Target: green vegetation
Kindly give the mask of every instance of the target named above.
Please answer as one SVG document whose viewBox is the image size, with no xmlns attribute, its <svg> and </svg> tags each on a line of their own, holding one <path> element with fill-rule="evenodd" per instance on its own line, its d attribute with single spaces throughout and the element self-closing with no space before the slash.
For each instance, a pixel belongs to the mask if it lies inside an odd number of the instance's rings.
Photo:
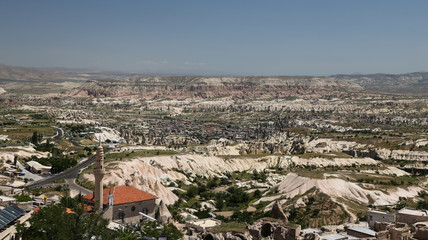
<svg viewBox="0 0 428 240">
<path fill-rule="evenodd" d="M 351 158 L 351 156 L 345 153 L 339 152 L 331 152 L 329 153 L 310 153 L 298 154 L 297 156 L 304 158 L 313 158 L 317 157 L 330 159 L 339 158 Z"/>
<path fill-rule="evenodd" d="M 130 159 L 140 157 L 161 156 L 166 156 L 178 154 L 178 152 L 170 150 L 132 150 L 134 151 L 129 151 L 117 153 L 107 153 L 105 156 L 105 160 L 106 162 L 116 160 Z"/>
<path fill-rule="evenodd" d="M 220 225 L 210 229 L 210 232 L 214 233 L 229 232 L 233 231 L 234 232 L 239 232 L 244 233 L 247 231 L 246 228 L 246 224 L 245 224 L 241 222 L 226 222 L 228 223 L 223 223 Z"/>
<path fill-rule="evenodd" d="M 40 209 L 37 213 L 33 214 L 28 221 L 29 225 L 25 224 L 18 224 L 17 229 L 17 236 L 30 240 L 47 240 L 62 239 L 66 240 L 70 239 L 90 239 L 94 236 L 104 239 L 113 239 L 113 233 L 107 230 L 108 221 L 98 214 L 89 214 L 81 207 L 72 209 L 73 213 L 67 213 L 66 207 L 59 205 L 54 205 L 52 204 Z"/>
<path fill-rule="evenodd" d="M 58 194 L 62 196 L 67 196 L 69 192 L 70 189 L 69 189 L 68 185 L 64 184 L 62 185 L 61 185 L 50 187 L 35 188 L 31 188 L 27 189 L 28 192 L 36 196 L 38 196 L 42 194 L 48 195 L 50 194 L 55 195 L 53 194 Z M 64 182 L 65 184 L 65 179 Z"/>
<path fill-rule="evenodd" d="M 61 172 L 67 169 L 76 165 L 77 164 L 77 160 L 73 158 L 34 158 L 33 160 L 37 161 L 38 162 L 43 165 L 52 167 L 50 171 L 53 174 Z"/>
<path fill-rule="evenodd" d="M 342 206 L 331 200 L 329 196 L 323 193 L 319 193 L 314 189 L 305 193 L 306 199 L 305 203 L 306 207 L 292 208 L 289 211 L 289 215 L 288 219 L 290 222 L 298 224 L 302 226 L 302 228 L 311 227 L 319 227 L 325 225 L 340 224 L 344 222 L 348 217 L 348 213 L 344 210 Z"/>
<path fill-rule="evenodd" d="M 162 225 L 155 222 L 143 222 L 141 226 L 141 235 L 144 236 L 148 236 L 157 239 L 161 236 L 167 237 L 167 239 L 176 240 L 181 239 L 185 235 L 177 229 L 174 225 L 170 223 L 165 225 Z"/>
<path fill-rule="evenodd" d="M 14 198 L 16 198 L 18 202 L 25 202 L 32 201 L 32 198 L 28 195 L 21 194 L 19 195 L 14 195 Z"/>
<path fill-rule="evenodd" d="M 140 229 L 136 229 L 130 226 L 117 230 L 111 230 L 107 228 L 108 220 L 103 218 L 102 215 L 87 211 L 84 206 L 82 196 L 79 195 L 74 198 L 66 196 L 61 199 L 60 204 L 51 204 L 41 208 L 37 212 L 32 215 L 28 221 L 29 225 L 25 223 L 17 225 L 17 236 L 23 239 L 34 240 L 51 240 L 49 239 L 78 240 L 102 239 L 111 240 L 115 239 L 124 240 L 137 240 L 143 237 L 152 237 L 157 238 L 161 236 L 165 236 L 169 239 L 176 240 L 181 239 L 184 235 L 172 224 L 163 225 L 152 222 L 143 222 Z"/>
</svg>

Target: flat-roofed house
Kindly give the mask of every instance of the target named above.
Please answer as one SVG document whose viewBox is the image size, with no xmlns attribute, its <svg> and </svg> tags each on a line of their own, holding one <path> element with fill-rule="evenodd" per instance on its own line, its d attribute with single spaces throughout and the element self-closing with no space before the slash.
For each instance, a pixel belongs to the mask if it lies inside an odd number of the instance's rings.
<svg viewBox="0 0 428 240">
<path fill-rule="evenodd" d="M 49 173 L 52 167 L 43 165 L 38 162 L 32 160 L 26 163 L 29 167 L 32 172 L 41 174 L 45 174 Z"/>
<path fill-rule="evenodd" d="M 395 214 L 387 211 L 374 210 L 370 210 L 368 211 L 367 212 L 367 220 L 370 228 L 374 229 L 375 222 L 388 222 L 393 223 L 396 221 L 396 217 Z"/>
<path fill-rule="evenodd" d="M 428 211 L 426 210 L 419 210 L 408 208 L 404 208 L 400 210 L 399 210 L 396 215 L 396 221 L 401 223 L 405 223 L 409 225 L 412 225 L 417 222 L 421 222 L 428 221 Z"/>
<path fill-rule="evenodd" d="M 368 228 L 359 226 L 352 226 L 347 229 L 347 235 L 348 235 L 359 238 L 369 238 L 376 237 L 376 232 Z"/>
</svg>

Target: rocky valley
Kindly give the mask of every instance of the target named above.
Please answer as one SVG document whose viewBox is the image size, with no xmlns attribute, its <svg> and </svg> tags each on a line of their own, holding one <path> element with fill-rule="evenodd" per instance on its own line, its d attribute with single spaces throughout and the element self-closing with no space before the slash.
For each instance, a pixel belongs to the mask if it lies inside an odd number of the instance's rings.
<svg viewBox="0 0 428 240">
<path fill-rule="evenodd" d="M 34 94 L 23 93 L 17 94 L 6 84 L 0 96 L 0 137 L 2 145 L 0 153 L 4 175 L 2 182 L 7 186 L 28 191 L 36 197 L 47 196 L 51 199 L 60 199 L 66 195 L 76 196 L 83 191 L 90 193 L 95 190 L 94 164 L 84 164 L 100 142 L 104 147 L 105 166 L 104 187 L 129 186 L 157 196 L 176 224 L 192 221 L 209 215 L 226 222 L 245 222 L 251 224 L 258 219 L 267 217 L 275 204 L 284 211 L 288 220 L 301 226 L 318 228 L 364 221 L 367 209 L 397 211 L 404 207 L 419 207 L 428 200 L 424 194 L 428 189 L 428 98 L 415 95 L 392 95 L 376 92 L 376 80 L 366 78 L 337 75 L 332 77 L 168 77 L 120 76 L 116 73 L 107 79 L 104 74 L 103 79 L 74 79 L 66 88 L 50 85 L 57 90 Z M 23 171 L 32 161 L 47 166 L 52 174 L 73 173 L 68 179 L 49 183 L 43 188 L 32 188 L 52 177 Z M 3 76 L 13 77 L 15 82 L 22 81 L 16 71 Z M 401 80 L 413 84 L 423 84 L 417 75 L 414 81 Z M 38 76 L 36 72 L 22 76 Z"/>
</svg>

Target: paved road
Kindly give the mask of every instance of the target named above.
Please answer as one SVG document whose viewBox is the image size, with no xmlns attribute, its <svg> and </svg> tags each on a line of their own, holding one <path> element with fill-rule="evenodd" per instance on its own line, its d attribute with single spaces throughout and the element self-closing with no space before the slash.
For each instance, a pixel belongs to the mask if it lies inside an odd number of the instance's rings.
<svg viewBox="0 0 428 240">
<path fill-rule="evenodd" d="M 28 188 L 40 187 L 46 184 L 59 180 L 71 178 L 77 178 L 78 175 L 81 170 L 87 167 L 92 164 L 95 160 L 95 155 L 93 155 L 93 156 L 81 162 L 77 165 L 74 167 L 63 172 L 44 179 L 27 185 Z"/>
<path fill-rule="evenodd" d="M 53 126 L 55 127 L 51 127 L 54 128 L 57 132 L 57 134 L 51 138 L 59 139 L 63 137 L 62 136 L 64 135 L 64 133 L 63 129 Z"/>
<path fill-rule="evenodd" d="M 70 179 L 77 178 L 78 175 L 80 171 L 91 165 L 95 160 L 95 156 L 97 155 L 94 155 L 89 158 L 85 160 L 80 162 L 79 164 L 72 168 L 60 173 L 36 182 L 34 182 L 26 186 L 27 187 L 29 188 L 40 187 L 46 184 L 59 180 L 66 179 Z M 108 149 L 104 151 L 105 155 L 109 151 Z"/>
<path fill-rule="evenodd" d="M 77 180 L 74 178 L 68 178 L 67 180 L 66 178 L 66 183 L 69 185 L 70 189 L 70 196 L 73 197 L 77 196 L 79 193 L 83 195 L 91 194 L 92 192 L 92 191 L 82 187 L 76 184 L 75 180 Z"/>
<path fill-rule="evenodd" d="M 95 154 L 89 158 L 85 160 L 80 162 L 79 164 L 74 167 L 63 172 L 46 178 L 41 179 L 26 186 L 29 188 L 41 187 L 42 186 L 50 183 L 55 181 L 65 179 L 70 188 L 70 194 L 72 198 L 80 193 L 84 195 L 92 193 L 92 191 L 77 185 L 75 181 L 79 174 L 81 170 L 87 167 L 92 164 L 95 160 Z M 63 135 L 63 129 L 56 127 L 52 127 L 57 130 L 57 134 L 51 138 L 60 139 Z M 80 145 L 80 144 L 72 142 L 76 145 Z M 107 150 L 105 153 L 109 152 Z"/>
</svg>

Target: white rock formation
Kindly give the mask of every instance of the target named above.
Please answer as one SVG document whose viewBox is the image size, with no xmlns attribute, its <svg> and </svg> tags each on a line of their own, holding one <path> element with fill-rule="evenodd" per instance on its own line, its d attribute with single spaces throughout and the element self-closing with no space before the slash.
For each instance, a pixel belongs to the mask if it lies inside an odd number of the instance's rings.
<svg viewBox="0 0 428 240">
<path fill-rule="evenodd" d="M 399 197 L 413 197 L 417 196 L 418 192 L 422 190 L 420 187 L 413 186 L 406 189 L 402 188 L 388 189 L 388 194 L 378 190 L 368 190 L 361 188 L 358 184 L 335 178 L 323 179 L 313 179 L 299 176 L 290 172 L 282 182 L 273 187 L 278 189 L 280 196 L 284 197 L 291 198 L 299 194 L 303 194 L 314 187 L 324 193 L 332 197 L 333 199 L 342 198 L 355 200 L 365 204 L 369 204 L 369 197 L 374 201 L 374 205 L 387 205 L 394 204 L 399 201 Z M 254 203 L 257 204 L 261 201 L 272 201 L 272 197 L 265 197 Z"/>
<path fill-rule="evenodd" d="M 399 150 L 392 150 L 386 149 L 382 148 L 384 149 L 376 149 L 376 151 L 380 158 L 385 159 L 405 160 L 410 161 L 428 161 L 428 152 L 422 151 Z"/>
<path fill-rule="evenodd" d="M 244 171 L 263 171 L 268 168 L 276 166 L 286 168 L 291 165 L 320 166 L 347 166 L 364 164 L 371 165 L 375 165 L 379 162 L 369 158 L 339 158 L 335 160 L 323 158 L 317 158 L 307 159 L 294 156 L 271 156 L 256 158 L 236 158 L 226 159 L 218 157 L 211 157 L 199 155 L 189 155 L 144 157 L 122 162 L 115 161 L 110 163 L 108 167 L 113 169 L 108 170 L 104 178 L 105 184 L 123 185 L 128 184 L 140 189 L 156 195 L 167 204 L 174 203 L 178 198 L 172 191 L 164 186 L 169 184 L 178 180 L 185 182 L 190 179 L 180 172 L 183 172 L 190 177 L 201 176 L 222 176 L 225 172 Z M 279 176 L 273 175 L 268 177 L 266 184 L 259 187 L 266 187 L 271 186 L 281 181 L 284 176 Z M 95 181 L 92 174 L 85 174 L 83 177 L 91 181 Z"/>
<path fill-rule="evenodd" d="M 120 137 L 120 133 L 116 130 L 106 127 L 100 127 L 101 133 L 96 133 L 94 134 L 96 139 L 105 142 L 107 139 L 111 141 L 118 142 L 121 140 L 124 140 Z"/>
</svg>

